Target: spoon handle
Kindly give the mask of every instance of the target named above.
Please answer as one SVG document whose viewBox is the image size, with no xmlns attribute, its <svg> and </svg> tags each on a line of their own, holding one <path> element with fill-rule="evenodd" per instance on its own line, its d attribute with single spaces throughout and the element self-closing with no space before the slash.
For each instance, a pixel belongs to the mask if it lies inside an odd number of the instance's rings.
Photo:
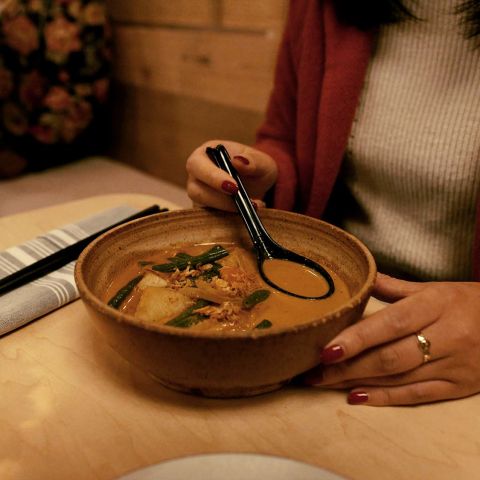
<svg viewBox="0 0 480 480">
<path fill-rule="evenodd" d="M 264 258 L 272 258 L 271 246 L 274 242 L 269 236 L 257 214 L 248 194 L 237 171 L 231 162 L 229 153 L 223 145 L 219 145 L 215 148 L 207 147 L 206 152 L 210 159 L 214 161 L 218 167 L 227 172 L 235 181 L 238 187 L 238 192 L 232 196 L 238 210 L 244 221 L 250 236 L 257 250 L 260 250 Z"/>
</svg>

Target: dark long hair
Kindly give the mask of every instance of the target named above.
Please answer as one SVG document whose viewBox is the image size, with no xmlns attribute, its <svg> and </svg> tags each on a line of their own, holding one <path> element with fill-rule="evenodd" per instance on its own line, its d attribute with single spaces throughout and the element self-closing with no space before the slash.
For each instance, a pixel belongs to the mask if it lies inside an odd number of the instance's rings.
<svg viewBox="0 0 480 480">
<path fill-rule="evenodd" d="M 402 0 L 334 0 L 333 2 L 337 16 L 341 21 L 358 27 L 361 29 L 368 29 L 378 27 L 382 25 L 395 23 L 410 18 L 415 18 L 408 8 L 403 5 Z"/>
<path fill-rule="evenodd" d="M 478 44 L 480 44 L 480 0 L 468 0 L 463 2 L 457 7 L 456 12 L 462 15 L 462 22 L 465 27 L 465 33 L 467 38 L 475 38 Z"/>
<path fill-rule="evenodd" d="M 339 19 L 348 24 L 354 25 L 361 29 L 369 29 L 410 19 L 417 19 L 409 9 L 403 4 L 402 0 L 334 0 L 334 4 L 337 15 Z M 459 4 L 455 11 L 460 17 L 459 22 L 463 25 L 466 38 L 475 38 L 480 45 L 480 0 L 465 0 Z"/>
</svg>

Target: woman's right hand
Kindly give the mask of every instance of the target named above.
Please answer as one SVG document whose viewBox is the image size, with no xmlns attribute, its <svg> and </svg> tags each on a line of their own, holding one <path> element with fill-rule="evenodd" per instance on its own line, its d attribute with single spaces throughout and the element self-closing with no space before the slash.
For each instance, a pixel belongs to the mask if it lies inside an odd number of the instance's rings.
<svg viewBox="0 0 480 480">
<path fill-rule="evenodd" d="M 205 143 L 192 152 L 187 160 L 186 167 L 188 175 L 187 186 L 187 193 L 194 203 L 198 205 L 211 207 L 228 211 L 235 211 L 235 205 L 228 196 L 237 192 L 237 185 L 230 175 L 216 166 L 209 158 L 205 152 L 207 146 L 215 147 L 219 144 L 223 144 L 229 152 L 234 166 L 237 170 L 248 193 L 252 200 L 261 200 L 269 189 L 273 186 L 277 178 L 277 167 L 275 161 L 268 155 L 254 148 L 235 142 L 223 140 L 213 140 Z"/>
</svg>

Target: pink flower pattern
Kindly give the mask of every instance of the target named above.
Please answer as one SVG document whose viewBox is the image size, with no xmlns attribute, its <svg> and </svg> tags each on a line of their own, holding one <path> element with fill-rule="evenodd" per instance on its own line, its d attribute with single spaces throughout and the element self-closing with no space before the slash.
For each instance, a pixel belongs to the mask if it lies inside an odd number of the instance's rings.
<svg viewBox="0 0 480 480">
<path fill-rule="evenodd" d="M 72 52 L 79 51 L 82 46 L 79 36 L 80 28 L 76 23 L 68 21 L 64 17 L 60 16 L 47 24 L 45 28 L 45 39 L 48 53 L 49 52 L 56 54 L 68 55 Z"/>
<path fill-rule="evenodd" d="M 45 158 L 53 158 L 56 147 L 61 154 L 83 151 L 84 144 L 91 145 L 88 135 L 94 136 L 96 118 L 105 112 L 105 105 L 108 96 L 111 55 L 111 33 L 106 13 L 105 0 L 52 0 L 48 2 L 41 0 L 12 0 L 0 17 L 0 152 L 11 151 L 23 158 L 34 168 L 41 151 Z M 0 178 L 2 175 L 2 160 L 9 155 L 1 155 L 0 160 Z M 49 150 L 40 150 L 48 146 Z"/>
<path fill-rule="evenodd" d="M 71 107 L 73 101 L 72 97 L 67 90 L 63 87 L 57 86 L 52 86 L 46 95 L 43 100 L 44 105 L 48 108 L 55 112 L 59 112 L 64 111 Z"/>
<path fill-rule="evenodd" d="M 8 18 L 3 21 L 3 32 L 5 37 L 5 41 L 7 45 L 18 52 L 22 55 L 28 55 L 39 47 L 39 39 L 38 30 L 34 23 L 26 16 L 16 16 L 13 18 Z"/>
</svg>

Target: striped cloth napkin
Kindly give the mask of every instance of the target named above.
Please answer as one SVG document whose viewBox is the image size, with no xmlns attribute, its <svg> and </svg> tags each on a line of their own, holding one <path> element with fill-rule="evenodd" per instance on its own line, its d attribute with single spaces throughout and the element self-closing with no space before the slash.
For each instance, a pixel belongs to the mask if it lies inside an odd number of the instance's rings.
<svg viewBox="0 0 480 480">
<path fill-rule="evenodd" d="M 39 279 L 0 296 L 0 336 L 24 325 L 78 298 L 79 294 L 74 279 L 74 272 L 75 260 L 63 267 Z M 65 225 L 21 244 L 0 252 L 0 279 L 34 262 L 130 216 L 139 210 L 132 207 L 125 205 L 106 210 L 72 224 Z"/>
</svg>

